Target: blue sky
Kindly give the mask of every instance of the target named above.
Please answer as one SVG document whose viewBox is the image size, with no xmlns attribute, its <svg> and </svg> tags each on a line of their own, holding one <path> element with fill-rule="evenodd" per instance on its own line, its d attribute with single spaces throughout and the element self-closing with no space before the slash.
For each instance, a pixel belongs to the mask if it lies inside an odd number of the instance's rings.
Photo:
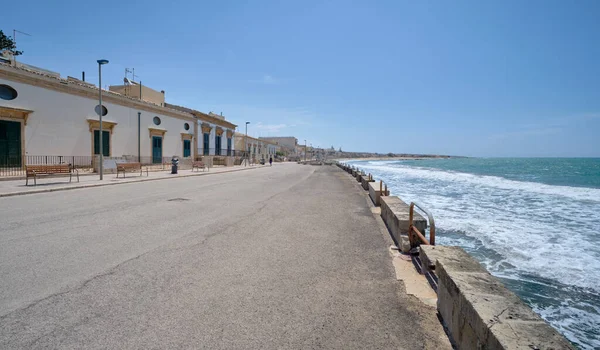
<svg viewBox="0 0 600 350">
<path fill-rule="evenodd" d="M 355 1 L 101 1 L 38 1 L 14 2 L 1 14 L 0 29 L 11 36 L 13 28 L 32 34 L 31 38 L 17 33 L 18 47 L 25 52 L 21 61 L 77 77 L 85 70 L 87 81 L 97 82 L 97 58 L 110 59 L 102 74 L 104 84 L 120 84 L 126 67 L 132 67 L 145 85 L 166 92 L 167 102 L 220 113 L 243 128 L 244 121 L 251 121 L 248 133 L 255 136 L 292 135 L 316 146 L 332 146 L 354 151 L 429 153 L 475 156 L 600 156 L 600 1 Z"/>
</svg>

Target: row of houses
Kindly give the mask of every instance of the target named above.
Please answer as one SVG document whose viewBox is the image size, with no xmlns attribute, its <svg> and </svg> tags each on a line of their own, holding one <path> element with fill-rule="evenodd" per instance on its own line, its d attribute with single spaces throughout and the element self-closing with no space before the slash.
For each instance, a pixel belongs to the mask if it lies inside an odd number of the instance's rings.
<svg viewBox="0 0 600 350">
<path fill-rule="evenodd" d="M 248 158 L 250 162 L 256 163 L 262 160 L 266 162 L 271 158 L 275 159 L 282 148 L 277 143 L 264 140 L 241 134 L 235 134 L 235 145 L 236 149 L 244 149 L 248 150 Z"/>
<path fill-rule="evenodd" d="M 164 91 L 158 91 L 125 79 L 126 84 L 110 86 L 108 90 L 102 90 L 102 106 L 98 105 L 99 90 L 97 86 L 73 77 L 63 78 L 58 74 L 30 66 L 0 63 L 0 165 L 21 166 L 37 157 L 43 156 L 81 158 L 85 163 L 102 153 L 106 157 L 146 163 L 164 163 L 174 156 L 184 159 L 203 159 L 212 164 L 217 158 L 223 165 L 233 165 L 236 160 L 245 156 L 244 151 L 250 151 L 250 157 L 256 161 L 274 156 L 281 149 L 277 142 L 236 135 L 236 126 L 221 115 L 210 112 L 206 113 L 182 106 L 166 103 Z M 102 136 L 100 130 L 99 110 L 103 116 Z M 100 138 L 102 138 L 102 151 L 100 147 Z"/>
</svg>

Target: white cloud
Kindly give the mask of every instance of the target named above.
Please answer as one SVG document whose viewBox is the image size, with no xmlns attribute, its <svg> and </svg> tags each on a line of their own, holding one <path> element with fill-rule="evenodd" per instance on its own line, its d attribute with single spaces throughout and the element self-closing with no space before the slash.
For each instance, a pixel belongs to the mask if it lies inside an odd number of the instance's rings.
<svg viewBox="0 0 600 350">
<path fill-rule="evenodd" d="M 260 79 L 256 80 L 252 80 L 249 82 L 262 84 L 269 85 L 275 85 L 280 83 L 280 80 L 277 79 L 270 75 L 266 74 Z"/>
<path fill-rule="evenodd" d="M 300 139 L 308 138 L 310 141 L 315 137 L 319 130 L 325 130 L 322 124 L 323 117 L 318 113 L 304 107 L 291 107 L 256 105 L 243 105 L 234 104 L 230 105 L 211 105 L 209 109 L 221 111 L 227 116 L 227 120 L 238 125 L 237 131 L 241 133 L 246 133 L 245 122 L 251 122 L 248 126 L 248 135 L 253 137 L 270 136 L 294 136 Z"/>
<path fill-rule="evenodd" d="M 264 76 L 263 77 L 262 82 L 266 84 L 276 84 L 277 82 L 277 80 L 271 76 L 270 75 L 266 75 Z"/>
<path fill-rule="evenodd" d="M 278 133 L 282 130 L 292 126 L 294 125 L 288 125 L 283 123 L 279 124 L 264 124 L 260 121 L 255 127 L 260 130 L 269 133 Z"/>
</svg>

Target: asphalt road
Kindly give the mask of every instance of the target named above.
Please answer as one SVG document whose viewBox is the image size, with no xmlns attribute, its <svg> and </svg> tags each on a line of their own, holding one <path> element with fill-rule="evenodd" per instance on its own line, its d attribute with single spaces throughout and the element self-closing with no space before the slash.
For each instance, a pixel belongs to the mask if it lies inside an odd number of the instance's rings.
<svg viewBox="0 0 600 350">
<path fill-rule="evenodd" d="M 363 196 L 347 175 L 336 168 L 288 164 L 242 172 L 21 196 L 0 199 L 0 349 L 41 348 L 80 349 L 84 348 L 143 349 L 190 348 L 223 349 L 298 349 L 302 348 L 379 349 L 397 348 L 416 349 L 435 346 L 436 331 L 428 330 L 431 318 L 420 311 L 419 302 L 405 295 L 395 278 L 386 242 Z"/>
</svg>

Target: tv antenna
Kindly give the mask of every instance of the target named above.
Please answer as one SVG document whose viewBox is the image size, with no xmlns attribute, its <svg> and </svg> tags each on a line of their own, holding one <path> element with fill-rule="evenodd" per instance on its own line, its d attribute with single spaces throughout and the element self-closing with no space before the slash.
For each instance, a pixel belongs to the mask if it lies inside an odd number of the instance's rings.
<svg viewBox="0 0 600 350">
<path fill-rule="evenodd" d="M 16 47 L 16 33 L 18 33 L 28 36 L 33 36 L 29 34 L 15 29 L 13 29 L 13 41 L 15 44 Z"/>
<path fill-rule="evenodd" d="M 131 73 L 132 78 L 131 81 L 135 81 L 135 77 L 137 77 L 137 75 L 135 75 L 135 68 L 129 69 L 130 68 L 125 68 L 125 76 L 127 79 L 127 74 L 130 73 Z"/>
<path fill-rule="evenodd" d="M 28 36 L 33 36 L 29 34 L 15 29 L 13 29 L 13 38 L 12 38 L 16 48 L 16 42 L 17 44 L 16 37 L 16 33 L 19 33 Z M 16 55 L 14 55 L 13 58 L 15 64 L 15 66 L 17 62 Z M 14 50 L 16 51 L 16 49 Z"/>
</svg>

